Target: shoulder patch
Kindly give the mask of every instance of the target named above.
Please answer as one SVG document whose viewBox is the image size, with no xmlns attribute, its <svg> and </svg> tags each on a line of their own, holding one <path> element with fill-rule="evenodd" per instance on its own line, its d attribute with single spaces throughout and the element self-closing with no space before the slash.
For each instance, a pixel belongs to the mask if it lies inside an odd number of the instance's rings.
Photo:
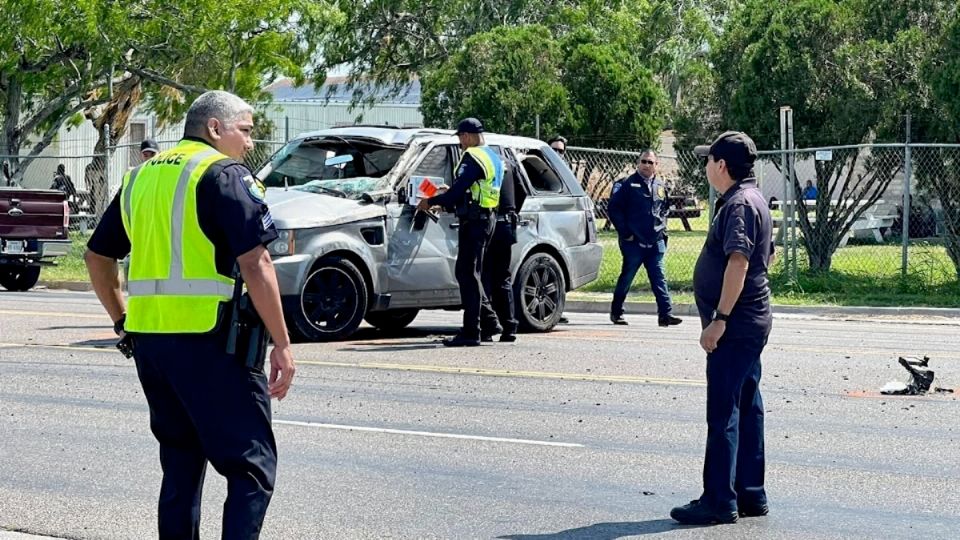
<svg viewBox="0 0 960 540">
<path fill-rule="evenodd" d="M 666 195 L 666 193 L 665 188 L 661 185 L 660 184 L 657 188 L 657 196 L 661 199 L 665 199 Z"/>
<path fill-rule="evenodd" d="M 262 203 L 264 202 L 265 192 L 265 187 L 259 180 L 251 175 L 245 175 L 242 179 L 247 192 L 255 202 Z"/>
<path fill-rule="evenodd" d="M 617 192 L 622 186 L 622 182 L 615 182 L 612 187 L 612 194 L 618 193 Z"/>
</svg>

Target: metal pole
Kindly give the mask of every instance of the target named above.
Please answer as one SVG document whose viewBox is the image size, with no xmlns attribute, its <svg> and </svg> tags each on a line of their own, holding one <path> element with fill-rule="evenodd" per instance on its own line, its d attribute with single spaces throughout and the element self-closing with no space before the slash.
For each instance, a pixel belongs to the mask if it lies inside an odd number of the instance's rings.
<svg viewBox="0 0 960 540">
<path fill-rule="evenodd" d="M 790 208 L 791 222 L 791 247 L 792 251 L 791 255 L 792 277 L 795 281 L 798 277 L 797 260 L 797 249 L 798 243 L 797 232 L 798 206 L 802 201 L 796 199 L 796 194 L 793 188 L 796 182 L 795 173 L 795 169 L 796 153 L 791 151 L 795 150 L 793 119 L 793 113 L 792 109 L 788 108 L 787 113 L 787 138 L 788 148 L 791 152 L 788 157 L 789 179 L 790 179 L 789 186 L 791 190 L 791 197 L 794 201 Z"/>
<path fill-rule="evenodd" d="M 536 134 L 535 138 L 539 140 L 540 138 L 540 114 L 538 113 L 535 118 L 535 128 Z"/>
<path fill-rule="evenodd" d="M 111 164 L 111 153 L 110 149 L 112 144 L 111 135 L 110 124 L 108 123 L 103 126 L 105 143 L 104 150 L 104 155 L 103 188 L 96 193 L 95 211 L 97 222 L 101 219 L 106 208 L 107 199 L 109 195 Z"/>
<path fill-rule="evenodd" d="M 911 114 L 909 111 L 906 116 L 906 143 L 904 147 L 904 155 L 905 163 L 904 167 L 903 198 L 902 241 L 902 257 L 901 274 L 902 278 L 906 278 L 908 266 L 909 225 L 910 221 L 911 194 L 912 164 L 911 133 Z"/>
<path fill-rule="evenodd" d="M 788 215 L 789 201 L 789 192 L 787 184 L 787 125 L 786 116 L 788 107 L 780 107 L 781 156 L 780 154 L 781 165 L 781 171 L 783 187 L 783 198 L 781 206 L 781 211 L 783 215 L 783 220 L 781 224 L 781 233 L 777 235 L 782 238 L 784 269 L 789 273 L 790 267 L 789 263 L 790 257 L 787 240 L 788 236 L 789 219 Z"/>
<path fill-rule="evenodd" d="M 289 116 L 285 116 L 285 142 L 289 142 L 290 138 L 290 133 Z"/>
</svg>

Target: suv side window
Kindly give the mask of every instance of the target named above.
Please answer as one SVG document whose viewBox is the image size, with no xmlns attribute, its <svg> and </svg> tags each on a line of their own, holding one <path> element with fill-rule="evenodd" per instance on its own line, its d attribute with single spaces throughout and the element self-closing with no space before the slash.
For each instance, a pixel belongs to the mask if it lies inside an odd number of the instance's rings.
<svg viewBox="0 0 960 540">
<path fill-rule="evenodd" d="M 525 154 L 521 156 L 522 162 L 522 166 L 531 185 L 535 192 L 546 194 L 559 194 L 568 192 L 566 191 L 563 181 L 557 173 L 537 150 L 528 150 Z"/>
<path fill-rule="evenodd" d="M 413 176 L 426 176 L 443 178 L 446 185 L 448 186 L 452 185 L 453 177 L 453 165 L 450 154 L 450 147 L 447 145 L 438 145 L 431 149 L 428 153 L 421 161 L 413 172 Z"/>
</svg>

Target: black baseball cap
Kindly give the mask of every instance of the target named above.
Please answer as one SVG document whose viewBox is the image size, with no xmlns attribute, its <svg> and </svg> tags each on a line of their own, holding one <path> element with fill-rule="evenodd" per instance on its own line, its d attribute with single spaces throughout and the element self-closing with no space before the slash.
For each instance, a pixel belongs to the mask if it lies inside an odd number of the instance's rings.
<svg viewBox="0 0 960 540">
<path fill-rule="evenodd" d="M 728 131 L 716 138 L 712 144 L 697 146 L 694 149 L 695 154 L 705 158 L 711 155 L 717 160 L 723 159 L 729 168 L 741 168 L 752 166 L 757 157 L 757 151 L 755 143 L 749 136 L 742 132 Z"/>
<path fill-rule="evenodd" d="M 155 153 L 159 153 L 160 149 L 156 141 L 152 139 L 146 139 L 141 142 L 140 147 L 141 152 L 147 151 L 151 151 Z"/>
<path fill-rule="evenodd" d="M 477 134 L 485 132 L 482 123 L 476 118 L 470 117 L 462 120 L 458 123 L 456 133 L 458 135 L 464 133 L 475 133 Z"/>
</svg>

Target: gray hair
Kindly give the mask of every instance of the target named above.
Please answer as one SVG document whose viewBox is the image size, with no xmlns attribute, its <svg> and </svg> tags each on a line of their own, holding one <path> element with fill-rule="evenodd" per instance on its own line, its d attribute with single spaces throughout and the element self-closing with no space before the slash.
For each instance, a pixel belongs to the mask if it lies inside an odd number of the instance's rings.
<svg viewBox="0 0 960 540">
<path fill-rule="evenodd" d="M 194 101 L 187 112 L 184 128 L 184 136 L 204 136 L 207 123 L 210 118 L 216 118 L 225 126 L 239 121 L 244 114 L 254 114 L 254 109 L 245 101 L 236 95 L 223 91 L 215 90 L 204 93 Z"/>
</svg>

